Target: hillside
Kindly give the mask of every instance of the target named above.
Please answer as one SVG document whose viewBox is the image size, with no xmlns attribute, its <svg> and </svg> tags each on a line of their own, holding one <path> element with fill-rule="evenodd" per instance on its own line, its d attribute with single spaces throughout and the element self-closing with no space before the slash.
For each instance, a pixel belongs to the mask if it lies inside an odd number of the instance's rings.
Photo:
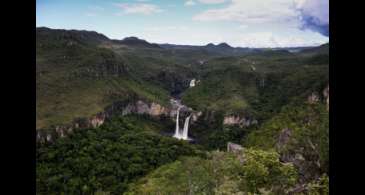
<svg viewBox="0 0 365 195">
<path fill-rule="evenodd" d="M 36 59 L 37 194 L 230 194 L 328 194 L 329 132 L 329 44 L 307 48 L 236 48 L 224 43 L 199 46 L 164 44 L 155 44 L 136 37 L 129 37 L 119 40 L 113 40 L 96 32 L 37 28 Z M 186 139 L 181 140 L 175 139 L 180 125 L 180 130 L 186 132 Z M 229 149 L 233 144 L 234 150 Z"/>
<path fill-rule="evenodd" d="M 121 44 L 116 46 L 124 47 L 122 52 L 121 49 L 110 49 L 105 46 L 115 45 L 113 41 L 102 35 L 95 32 L 55 30 L 44 28 L 37 28 L 37 55 L 36 59 L 37 81 L 37 128 L 47 128 L 53 125 L 59 125 L 70 123 L 74 118 L 81 117 L 89 117 L 101 111 L 107 106 L 117 100 L 124 100 L 130 98 L 140 98 L 164 104 L 168 103 L 168 90 L 148 82 L 148 78 L 158 75 L 153 71 L 153 65 L 160 62 L 154 62 L 150 60 L 144 60 L 144 57 L 131 56 L 128 52 L 135 49 L 134 45 L 130 46 Z M 145 75 L 146 78 L 137 78 L 139 73 L 134 70 L 141 68 L 137 66 L 148 66 L 150 70 L 144 69 L 153 75 Z M 144 63 L 138 63 L 139 60 Z"/>
</svg>

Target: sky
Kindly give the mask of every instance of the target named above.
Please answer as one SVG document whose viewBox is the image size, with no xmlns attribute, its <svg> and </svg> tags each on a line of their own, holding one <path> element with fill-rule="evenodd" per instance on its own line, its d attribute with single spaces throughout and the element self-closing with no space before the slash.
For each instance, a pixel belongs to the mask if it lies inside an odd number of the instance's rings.
<svg viewBox="0 0 365 195">
<path fill-rule="evenodd" d="M 217 44 L 224 42 L 236 47 L 281 47 L 314 46 L 329 42 L 329 0 L 76 0 L 36 0 L 36 26 L 60 29 L 92 30 L 103 34 L 112 39 L 122 39 L 126 37 L 135 36 L 153 43 L 163 43 L 193 45 L 205 45 L 209 43 Z"/>
</svg>

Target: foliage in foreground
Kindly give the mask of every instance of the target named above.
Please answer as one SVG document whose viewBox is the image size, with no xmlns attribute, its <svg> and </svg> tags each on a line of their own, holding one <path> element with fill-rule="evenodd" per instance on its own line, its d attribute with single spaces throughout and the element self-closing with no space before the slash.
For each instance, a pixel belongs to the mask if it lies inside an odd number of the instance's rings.
<svg viewBox="0 0 365 195">
<path fill-rule="evenodd" d="M 306 104 L 301 104 L 297 105 L 288 105 L 284 107 L 280 113 L 262 125 L 259 129 L 248 134 L 243 142 L 246 147 L 253 147 L 267 150 L 270 149 L 274 149 L 288 159 L 300 160 L 303 174 L 305 174 L 308 179 L 312 179 L 324 173 L 328 174 L 329 162 L 329 123 L 328 112 L 324 104 L 316 104 L 312 105 Z M 287 139 L 285 142 L 279 141 L 285 130 L 289 131 Z M 302 156 L 301 160 L 296 156 Z"/>
<path fill-rule="evenodd" d="M 64 138 L 57 139 L 55 143 L 48 145 L 39 145 L 37 148 L 37 166 L 36 170 L 37 178 L 37 194 L 91 194 L 98 191 L 107 192 L 114 194 L 120 194 L 124 192 L 128 184 L 152 170 L 166 163 L 172 162 L 182 155 L 194 155 L 198 152 L 194 147 L 183 141 L 179 141 L 175 139 L 158 135 L 154 132 L 158 127 L 154 126 L 146 120 L 137 120 L 145 124 L 133 124 L 136 120 L 132 118 L 125 117 L 123 118 L 118 118 L 98 128 L 92 129 L 78 129 L 69 136 Z"/>
<path fill-rule="evenodd" d="M 297 173 L 293 165 L 289 163 L 285 164 L 280 162 L 278 153 L 271 151 L 256 150 L 250 149 L 246 149 L 244 153 L 237 155 L 225 152 L 211 152 L 207 159 L 203 159 L 198 157 L 187 157 L 181 158 L 173 163 L 162 166 L 136 183 L 129 186 L 130 191 L 126 194 L 130 195 L 143 194 L 246 194 L 261 193 L 265 191 L 274 194 L 285 194 L 287 190 L 294 186 L 297 180 Z"/>
</svg>

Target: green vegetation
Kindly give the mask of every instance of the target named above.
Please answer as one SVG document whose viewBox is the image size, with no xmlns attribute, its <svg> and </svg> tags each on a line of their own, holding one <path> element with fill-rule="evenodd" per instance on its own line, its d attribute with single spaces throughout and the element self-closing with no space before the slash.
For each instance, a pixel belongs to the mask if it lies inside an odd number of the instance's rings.
<svg viewBox="0 0 365 195">
<path fill-rule="evenodd" d="M 120 118 L 118 117 L 96 129 L 78 129 L 69 136 L 65 138 L 59 139 L 53 144 L 37 145 L 37 194 L 92 194 L 98 191 L 107 192 L 114 194 L 120 194 L 126 190 L 127 184 L 142 176 L 161 165 L 172 162 L 182 155 L 194 155 L 200 153 L 195 147 L 183 141 L 179 141 L 173 138 L 165 137 L 158 134 L 162 127 L 157 122 L 142 116 L 132 116 Z"/>
<path fill-rule="evenodd" d="M 311 177 L 317 174 L 328 173 L 329 163 L 329 125 L 328 112 L 326 109 L 325 105 L 319 104 L 311 105 L 304 104 L 300 105 L 289 105 L 284 107 L 280 113 L 265 123 L 257 130 L 251 132 L 243 141 L 244 145 L 248 147 L 253 147 L 263 149 L 275 149 L 284 156 L 294 156 L 300 154 L 306 161 L 306 165 L 309 169 L 305 173 Z M 284 129 L 289 129 L 290 133 L 288 141 L 282 146 L 278 145 L 279 136 L 280 136 Z"/>
<path fill-rule="evenodd" d="M 201 79 L 202 81 L 195 87 L 187 90 L 184 94 L 183 98 L 183 102 L 197 110 L 202 110 L 206 109 L 219 111 L 226 110 L 230 111 L 234 113 L 241 111 L 247 108 L 248 106 L 247 100 L 245 98 L 247 95 L 247 98 L 254 98 L 256 94 L 255 82 L 252 74 L 240 72 L 233 69 L 227 69 L 228 70 L 221 71 L 211 72 L 206 76 Z"/>
<path fill-rule="evenodd" d="M 62 125 L 69 124 L 74 118 L 83 117 L 89 117 L 99 112 L 103 111 L 105 107 L 118 100 L 120 101 L 128 99 L 143 99 L 147 101 L 159 103 L 163 105 L 168 103 L 168 91 L 143 79 L 136 79 L 134 75 L 129 72 L 130 67 L 127 66 L 130 62 L 120 55 L 109 49 L 99 46 L 109 40 L 106 37 L 90 32 L 79 33 L 71 31 L 61 31 L 45 29 L 37 29 L 37 94 L 37 128 L 48 128 L 55 125 Z"/>
<path fill-rule="evenodd" d="M 162 166 L 137 182 L 129 186 L 130 192 L 126 193 L 131 195 L 138 194 L 248 194 L 260 193 L 264 191 L 268 193 L 283 194 L 296 183 L 297 175 L 296 171 L 292 164 L 284 164 L 279 161 L 279 155 L 274 152 L 268 152 L 260 150 L 246 149 L 244 153 L 237 156 L 229 153 L 221 152 L 211 152 L 206 159 L 195 157 L 191 157 L 181 158 L 173 163 Z"/>
<path fill-rule="evenodd" d="M 112 40 L 96 32 L 56 30 L 37 28 L 37 84 L 36 99 L 37 129 L 46 129 L 47 133 L 55 133 L 53 127 L 68 124 L 77 119 L 90 117 L 116 103 L 126 104 L 140 100 L 147 102 L 155 102 L 168 107 L 170 96 L 181 97 L 182 103 L 203 114 L 189 127 L 189 136 L 195 139 L 191 143 L 170 138 L 176 124 L 168 117 L 153 118 L 147 115 L 114 116 L 98 128 L 76 129 L 65 137 L 44 143 L 37 143 L 37 194 L 217 194 L 288 194 L 291 190 L 295 194 L 328 194 L 329 138 L 328 112 L 323 91 L 328 85 L 328 44 L 294 53 L 283 50 L 256 50 L 234 49 L 226 45 L 188 46 L 156 45 L 134 38 L 122 41 Z M 258 124 L 247 127 L 223 125 L 224 116 L 235 116 L 258 120 Z M 225 152 L 228 141 L 244 146 L 243 152 L 235 153 Z M 193 78 L 199 80 L 195 87 L 189 88 L 188 83 Z M 315 102 L 308 102 L 309 96 L 315 96 Z"/>
<path fill-rule="evenodd" d="M 311 55 L 293 54 L 273 53 L 269 55 L 267 51 L 261 54 L 249 54 L 238 57 L 223 57 L 210 60 L 196 70 L 201 81 L 196 87 L 188 89 L 183 95 L 182 99 L 184 103 L 198 110 L 202 110 L 206 109 L 218 111 L 224 111 L 225 115 L 233 114 L 252 115 L 261 121 L 269 118 L 273 116 L 285 105 L 294 99 L 305 100 L 313 91 L 317 92 L 324 89 L 328 82 L 328 62 L 322 59 L 328 59 L 328 55 L 324 54 L 315 55 L 315 59 Z"/>
</svg>

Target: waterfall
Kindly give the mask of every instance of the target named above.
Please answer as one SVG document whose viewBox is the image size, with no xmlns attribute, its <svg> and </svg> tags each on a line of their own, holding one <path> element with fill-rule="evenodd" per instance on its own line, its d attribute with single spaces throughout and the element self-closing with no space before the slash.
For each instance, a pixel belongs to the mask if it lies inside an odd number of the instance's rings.
<svg viewBox="0 0 365 195">
<path fill-rule="evenodd" d="M 175 133 L 173 137 L 177 138 L 178 139 L 189 140 L 188 135 L 188 130 L 189 122 L 191 115 L 188 116 L 185 120 L 184 126 L 183 128 L 183 132 L 181 133 L 179 126 L 179 116 L 180 108 L 182 107 L 178 107 L 177 111 L 176 122 L 176 126 Z"/>
<path fill-rule="evenodd" d="M 179 106 L 177 110 L 176 126 L 175 133 L 174 137 L 179 138 L 180 137 L 179 134 L 180 134 L 179 131 L 179 112 L 181 107 Z"/>
<path fill-rule="evenodd" d="M 195 81 L 197 80 L 193 79 L 190 81 L 190 82 L 189 86 L 192 87 L 196 86 L 195 85 Z"/>
<path fill-rule="evenodd" d="M 184 125 L 182 139 L 187 140 L 188 138 L 188 132 L 189 122 L 191 115 L 189 115 L 185 120 L 185 124 Z"/>
</svg>

